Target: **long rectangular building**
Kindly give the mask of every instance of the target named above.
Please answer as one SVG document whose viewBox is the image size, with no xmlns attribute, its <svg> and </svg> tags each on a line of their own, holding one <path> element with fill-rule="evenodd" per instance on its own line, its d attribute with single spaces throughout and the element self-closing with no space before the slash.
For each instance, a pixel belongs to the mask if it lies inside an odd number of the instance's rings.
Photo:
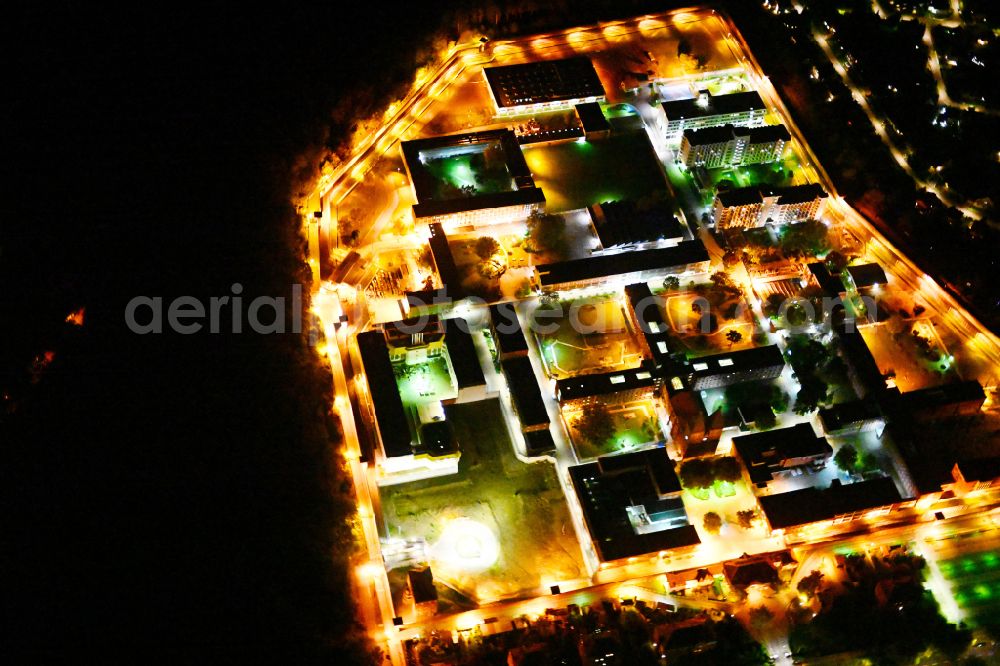
<svg viewBox="0 0 1000 666">
<path fill-rule="evenodd" d="M 713 206 L 713 215 L 717 229 L 759 227 L 770 221 L 776 224 L 784 224 L 804 220 L 816 219 L 827 196 L 820 184 L 804 184 L 786 187 L 753 186 L 724 191 L 717 194 Z"/>
<path fill-rule="evenodd" d="M 357 334 L 357 341 L 369 397 L 372 404 L 374 415 L 373 424 L 385 458 L 403 457 L 412 454 L 412 438 L 407 417 L 398 389 L 385 336 L 382 330 L 373 330 Z"/>
<path fill-rule="evenodd" d="M 723 387 L 744 382 L 774 379 L 780 375 L 785 365 L 784 357 L 776 344 L 761 347 L 700 357 L 690 362 L 689 381 L 691 388 L 698 390 Z"/>
<path fill-rule="evenodd" d="M 783 125 L 776 125 L 756 127 L 739 127 L 728 124 L 720 127 L 712 127 L 696 130 L 688 129 L 683 132 L 682 139 L 677 161 L 691 168 L 698 166 L 714 168 L 773 162 L 782 159 L 787 145 L 791 138 L 789 133 Z"/>
<path fill-rule="evenodd" d="M 661 104 L 665 133 L 669 141 L 680 142 L 684 130 L 706 128 L 727 125 L 754 127 L 764 125 L 767 108 L 758 92 L 752 91 L 713 96 L 707 91 L 701 91 L 696 98 L 666 101 Z"/>
<path fill-rule="evenodd" d="M 836 481 L 829 488 L 823 489 L 812 487 L 789 492 L 758 497 L 758 501 L 771 530 L 785 529 L 828 520 L 849 521 L 868 511 L 898 503 L 902 499 L 892 479 L 888 477 L 844 485 Z"/>
<path fill-rule="evenodd" d="M 515 115 L 573 108 L 577 104 L 606 100 L 604 88 L 590 59 L 583 56 L 483 68 L 491 97 L 499 115 Z"/>
<path fill-rule="evenodd" d="M 551 290 L 564 290 L 582 288 L 606 284 L 613 281 L 625 284 L 655 279 L 661 279 L 672 274 L 707 271 L 709 266 L 709 255 L 701 240 L 690 240 L 672 247 L 648 249 L 619 254 L 599 255 L 587 258 L 540 265 L 535 268 L 541 288 Z"/>
</svg>

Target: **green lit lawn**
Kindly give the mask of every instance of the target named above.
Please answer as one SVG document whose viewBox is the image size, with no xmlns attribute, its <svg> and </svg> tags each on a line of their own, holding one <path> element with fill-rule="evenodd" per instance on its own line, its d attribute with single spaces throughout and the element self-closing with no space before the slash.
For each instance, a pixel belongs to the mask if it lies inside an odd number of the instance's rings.
<svg viewBox="0 0 1000 666">
<path fill-rule="evenodd" d="M 995 623 L 1000 614 L 1000 551 L 993 550 L 984 552 L 972 553 L 939 562 L 938 567 L 945 578 L 951 585 L 954 599 L 965 612 L 973 625 L 984 622 Z"/>
<path fill-rule="evenodd" d="M 705 201 L 706 205 L 710 204 L 714 198 L 715 191 L 721 181 L 728 181 L 732 188 L 750 187 L 755 185 L 786 186 L 795 184 L 801 180 L 798 160 L 792 155 L 780 162 L 765 164 L 757 164 L 726 168 L 707 169 L 708 178 L 705 184 Z"/>
<path fill-rule="evenodd" d="M 614 453 L 629 451 L 647 443 L 663 440 L 652 401 L 639 401 L 623 405 L 617 405 L 610 408 L 614 419 L 615 431 L 611 439 L 602 444 L 595 444 L 586 439 L 573 425 L 574 414 L 567 414 L 566 419 L 570 426 L 569 430 L 574 448 L 581 460 Z"/>
<path fill-rule="evenodd" d="M 381 507 L 386 531 L 393 537 L 424 538 L 431 547 L 431 564 L 435 577 L 473 600 L 484 601 L 532 592 L 547 582 L 574 579 L 585 574 L 581 555 L 571 518 L 553 465 L 545 462 L 526 464 L 516 459 L 498 399 L 446 407 L 446 416 L 453 426 L 461 452 L 458 474 L 380 488 Z M 466 518 L 485 525 L 499 540 L 500 554 L 498 561 L 484 572 L 467 572 L 455 563 L 436 558 L 434 547 L 448 523 L 456 518 Z"/>
<path fill-rule="evenodd" d="M 490 170 L 474 164 L 474 157 L 478 154 L 472 152 L 444 157 L 429 159 L 424 163 L 423 168 L 437 186 L 430 199 L 446 199 L 455 198 L 456 190 L 465 187 L 473 187 L 476 195 L 513 191 L 514 183 L 505 168 Z"/>
<path fill-rule="evenodd" d="M 641 198 L 653 192 L 666 192 L 666 184 L 645 131 L 617 134 L 605 139 L 590 141 L 570 141 L 548 145 L 527 147 L 522 151 L 536 183 L 546 195 L 546 208 L 550 213 L 582 208 L 597 202 Z"/>
<path fill-rule="evenodd" d="M 420 364 L 395 366 L 397 385 L 402 400 L 405 405 L 414 405 L 454 398 L 457 394 L 447 362 L 443 356 L 438 356 Z"/>
</svg>

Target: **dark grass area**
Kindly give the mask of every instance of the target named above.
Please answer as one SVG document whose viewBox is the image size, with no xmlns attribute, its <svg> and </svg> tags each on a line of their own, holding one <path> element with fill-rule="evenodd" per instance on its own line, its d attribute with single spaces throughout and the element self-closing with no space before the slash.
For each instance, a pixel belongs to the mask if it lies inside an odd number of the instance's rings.
<svg viewBox="0 0 1000 666">
<path fill-rule="evenodd" d="M 667 191 L 665 181 L 645 132 L 629 132 L 613 135 L 607 139 L 586 141 L 567 141 L 549 145 L 526 148 L 523 153 L 535 180 L 546 196 L 547 210 L 557 212 L 581 208 L 599 202 L 642 198 L 654 193 Z"/>
</svg>

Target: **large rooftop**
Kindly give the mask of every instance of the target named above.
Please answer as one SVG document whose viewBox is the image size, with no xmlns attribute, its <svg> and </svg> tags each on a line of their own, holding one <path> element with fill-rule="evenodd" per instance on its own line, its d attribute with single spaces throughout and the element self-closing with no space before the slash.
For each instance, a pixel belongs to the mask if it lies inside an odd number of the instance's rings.
<svg viewBox="0 0 1000 666">
<path fill-rule="evenodd" d="M 412 441 L 407 416 L 397 386 L 384 333 L 379 329 L 358 334 L 357 340 L 364 371 L 375 413 L 375 418 L 386 457 L 397 457 L 412 454 Z"/>
<path fill-rule="evenodd" d="M 401 142 L 403 158 L 418 202 L 413 207 L 415 217 L 422 218 L 474 210 L 544 202 L 544 194 L 535 185 L 513 130 L 497 129 L 477 132 L 440 136 Z"/>
<path fill-rule="evenodd" d="M 669 121 L 681 119 L 696 118 L 758 110 L 765 110 L 766 106 L 757 91 L 750 91 L 714 96 L 709 95 L 693 98 L 662 102 L 663 111 Z"/>
<path fill-rule="evenodd" d="M 571 58 L 485 68 L 484 73 L 494 99 L 499 107 L 515 107 L 550 102 L 603 97 L 605 92 L 595 69 L 589 58 L 580 56 Z"/>
<path fill-rule="evenodd" d="M 827 489 L 809 488 L 779 494 L 762 496 L 757 499 L 772 529 L 780 529 L 830 519 L 836 516 L 893 504 L 902 500 L 892 479 L 888 477 L 844 485 L 836 482 Z"/>
<path fill-rule="evenodd" d="M 632 244 L 647 243 L 671 239 L 678 241 L 684 237 L 681 224 L 674 214 L 668 202 L 662 201 L 644 205 L 632 200 L 622 200 L 595 204 L 589 207 L 591 219 L 602 246 L 606 249 Z"/>
<path fill-rule="evenodd" d="M 602 560 L 607 561 L 696 544 L 700 542 L 694 527 L 688 524 L 683 502 L 676 495 L 681 489 L 672 464 L 663 447 L 628 454 L 600 457 L 597 462 L 570 467 L 570 473 L 589 531 Z"/>
<path fill-rule="evenodd" d="M 453 318 L 444 320 L 445 336 L 445 342 L 451 364 L 459 389 L 485 385 L 485 378 L 468 325 L 465 321 Z"/>
<path fill-rule="evenodd" d="M 784 428 L 734 437 L 733 445 L 746 467 L 752 482 L 758 484 L 770 481 L 773 473 L 790 461 L 804 460 L 832 455 L 832 448 L 825 438 L 816 435 L 811 425 L 807 423 L 801 423 L 789 428 Z"/>
<path fill-rule="evenodd" d="M 646 271 L 665 270 L 682 267 L 709 260 L 709 255 L 701 240 L 684 241 L 673 247 L 642 250 L 627 253 L 610 255 L 601 255 L 587 258 L 540 265 L 537 268 L 540 281 L 543 286 L 554 286 L 587 280 Z"/>
<path fill-rule="evenodd" d="M 509 388 L 512 402 L 524 429 L 529 429 L 549 424 L 550 420 L 530 360 L 526 355 L 501 361 L 501 367 Z"/>
</svg>

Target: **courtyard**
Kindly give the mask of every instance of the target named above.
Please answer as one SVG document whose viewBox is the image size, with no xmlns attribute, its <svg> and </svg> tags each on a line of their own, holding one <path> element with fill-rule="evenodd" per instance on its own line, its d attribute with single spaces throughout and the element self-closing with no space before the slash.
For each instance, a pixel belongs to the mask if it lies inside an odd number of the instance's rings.
<svg viewBox="0 0 1000 666">
<path fill-rule="evenodd" d="M 588 141 L 580 139 L 544 145 L 525 147 L 523 153 L 537 185 L 545 192 L 547 212 L 560 212 L 582 208 L 601 202 L 644 198 L 654 193 L 666 191 L 666 184 L 646 132 L 637 131 L 612 135 L 606 139 Z"/>
<path fill-rule="evenodd" d="M 557 380 L 584 374 L 594 374 L 636 368 L 641 364 L 642 358 L 641 348 L 629 325 L 622 305 L 616 298 L 597 298 L 562 303 L 559 310 L 546 311 L 543 305 L 534 313 L 538 323 L 535 333 L 547 374 Z M 540 329 L 555 325 L 555 331 L 542 333 Z"/>
<path fill-rule="evenodd" d="M 613 423 L 613 432 L 607 440 L 595 442 L 576 426 L 576 421 L 581 413 L 577 410 L 564 410 L 563 414 L 566 421 L 573 446 L 580 460 L 586 460 L 609 454 L 622 453 L 637 449 L 644 445 L 662 440 L 663 436 L 658 423 L 655 404 L 652 400 L 642 400 L 621 404 L 608 407 Z"/>
<path fill-rule="evenodd" d="M 858 327 L 882 374 L 893 373 L 896 385 L 902 393 L 939 385 L 960 379 L 952 359 L 940 343 L 934 330 L 928 320 L 921 320 L 914 323 L 906 322 L 902 330 L 894 332 L 888 324 Z"/>
<path fill-rule="evenodd" d="M 712 285 L 704 288 L 701 293 L 689 291 L 669 295 L 664 302 L 664 316 L 680 344 L 689 356 L 753 348 L 754 326 L 750 311 L 746 306 L 742 296 L 736 292 L 726 292 Z"/>
<path fill-rule="evenodd" d="M 399 393 L 404 405 L 417 405 L 451 399 L 457 395 L 453 378 L 445 356 L 430 357 L 421 362 L 409 364 L 398 364 L 394 365 Z"/>
<path fill-rule="evenodd" d="M 442 594 L 442 586 L 480 603 L 534 592 L 551 581 L 574 579 L 584 574 L 584 566 L 571 518 L 553 466 L 547 463 L 524 464 L 516 458 L 498 399 L 446 407 L 446 417 L 452 424 L 461 452 L 458 474 L 380 488 L 382 513 L 388 537 L 409 539 L 422 538 L 428 543 L 429 561 Z"/>
</svg>

